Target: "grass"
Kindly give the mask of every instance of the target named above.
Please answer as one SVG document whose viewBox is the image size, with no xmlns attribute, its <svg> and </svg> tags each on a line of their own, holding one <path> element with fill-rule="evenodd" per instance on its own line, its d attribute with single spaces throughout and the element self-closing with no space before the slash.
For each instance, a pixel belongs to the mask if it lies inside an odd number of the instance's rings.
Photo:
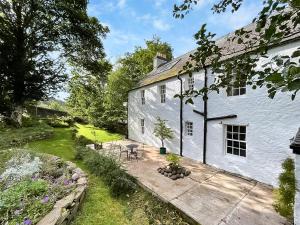
<svg viewBox="0 0 300 225">
<path fill-rule="evenodd" d="M 56 155 L 66 160 L 73 161 L 87 173 L 89 181 L 89 188 L 84 202 L 81 209 L 72 223 L 72 225 L 150 225 L 148 224 L 159 225 L 165 224 L 174 225 L 188 225 L 178 213 L 178 212 L 168 205 L 160 201 L 149 193 L 141 189 L 139 189 L 129 197 L 117 198 L 112 197 L 109 189 L 100 178 L 90 173 L 89 171 L 82 161 L 78 161 L 74 160 L 74 141 L 72 140 L 71 129 L 67 128 L 54 128 L 55 134 L 51 139 L 32 142 L 26 145 L 27 147 L 37 152 L 46 153 Z M 99 129 L 96 129 L 101 141 L 109 141 L 121 139 L 122 135 L 113 134 Z M 80 131 L 80 134 L 88 138 L 92 136 L 91 132 L 94 127 L 87 125 L 77 125 L 77 127 Z"/>
<path fill-rule="evenodd" d="M 102 129 L 94 127 L 95 126 L 89 125 L 76 124 L 75 126 L 76 126 L 78 131 L 78 135 L 81 135 L 93 141 L 100 142 L 105 142 L 119 140 L 124 138 L 124 136 L 119 134 L 112 133 Z M 94 134 L 95 131 L 95 136 Z"/>
<path fill-rule="evenodd" d="M 52 136 L 53 132 L 53 128 L 44 123 L 40 123 L 32 127 L 25 127 L 17 129 L 15 128 L 7 128 L 0 130 L 0 150 L 5 149 L 11 147 L 15 147 L 20 146 L 24 144 L 33 140 L 45 139 L 45 137 L 49 137 Z"/>
<path fill-rule="evenodd" d="M 87 173 L 89 177 L 89 187 L 85 201 L 79 214 L 76 218 L 72 224 L 77 225 L 123 225 L 130 224 L 128 220 L 124 216 L 124 212 L 126 208 L 122 203 L 115 199 L 110 196 L 109 190 L 100 179 L 93 175 L 89 173 L 85 167 L 82 162 L 74 161 L 74 143 L 71 137 L 71 130 L 68 128 L 55 128 L 55 133 L 52 139 L 47 140 L 37 141 L 27 144 L 26 148 L 27 147 L 33 150 L 38 152 L 52 154 L 60 157 L 66 160 L 73 161 Z M 105 136 L 106 140 L 109 140 L 109 137 Z M 116 134 L 113 139 L 116 140 Z"/>
</svg>

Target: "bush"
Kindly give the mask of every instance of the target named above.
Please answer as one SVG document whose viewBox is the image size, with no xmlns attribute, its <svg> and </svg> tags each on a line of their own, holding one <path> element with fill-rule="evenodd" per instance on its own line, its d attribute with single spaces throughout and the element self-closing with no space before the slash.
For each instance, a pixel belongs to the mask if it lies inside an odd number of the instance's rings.
<svg viewBox="0 0 300 225">
<path fill-rule="evenodd" d="M 171 153 L 167 155 L 166 159 L 169 163 L 170 161 L 170 166 L 175 167 L 179 167 L 180 157 L 177 155 L 173 153 Z"/>
<path fill-rule="evenodd" d="M 85 146 L 89 144 L 91 144 L 94 142 L 81 135 L 77 136 L 75 134 L 75 144 L 81 146 Z"/>
<path fill-rule="evenodd" d="M 88 156 L 88 154 L 90 150 L 84 146 L 76 146 L 75 149 L 75 160 L 82 160 L 84 159 L 87 154 Z"/>
<path fill-rule="evenodd" d="M 104 181 L 110 188 L 111 194 L 117 197 L 123 195 L 128 194 L 132 192 L 136 189 L 136 179 L 128 174 L 126 172 L 121 166 L 121 164 L 111 157 L 107 156 L 101 155 L 95 152 L 90 152 L 85 159 L 85 163 L 91 172 L 97 176 L 102 177 Z"/>
<path fill-rule="evenodd" d="M 294 161 L 290 158 L 287 158 L 282 164 L 283 172 L 280 174 L 279 179 L 279 189 L 275 191 L 276 197 L 275 205 L 274 206 L 277 212 L 291 221 L 293 220 L 294 204 L 296 188 L 295 169 L 294 165 Z"/>
</svg>

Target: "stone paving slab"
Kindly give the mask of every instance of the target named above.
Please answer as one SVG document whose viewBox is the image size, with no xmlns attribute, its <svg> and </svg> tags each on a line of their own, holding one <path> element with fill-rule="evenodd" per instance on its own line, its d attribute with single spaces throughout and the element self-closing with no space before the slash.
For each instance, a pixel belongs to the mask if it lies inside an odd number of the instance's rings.
<svg viewBox="0 0 300 225">
<path fill-rule="evenodd" d="M 192 171 L 190 176 L 174 181 L 158 173 L 157 168 L 168 164 L 164 156 L 160 155 L 157 148 L 146 145 L 144 147 L 144 155 L 143 160 L 135 161 L 137 160 L 128 161 L 124 160 L 124 164 L 129 173 L 138 178 L 139 182 L 144 186 L 162 199 L 172 204 L 189 217 L 202 225 L 278 225 L 289 224 L 285 219 L 275 212 L 273 206 L 273 197 L 272 188 L 250 179 L 245 179 L 242 177 L 236 176 L 210 166 L 208 166 L 187 158 L 182 159 L 181 164 Z M 127 139 L 126 142 L 118 141 L 119 144 L 131 142 Z"/>
</svg>

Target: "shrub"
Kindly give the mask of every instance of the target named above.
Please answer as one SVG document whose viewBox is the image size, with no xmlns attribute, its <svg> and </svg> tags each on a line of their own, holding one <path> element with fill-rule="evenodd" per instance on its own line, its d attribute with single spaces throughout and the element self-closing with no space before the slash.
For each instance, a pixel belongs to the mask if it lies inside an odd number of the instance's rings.
<svg viewBox="0 0 300 225">
<path fill-rule="evenodd" d="M 173 153 L 171 153 L 167 155 L 166 159 L 170 164 L 170 166 L 175 167 L 179 167 L 180 157 L 177 155 Z"/>
<path fill-rule="evenodd" d="M 94 142 L 81 135 L 78 136 L 76 136 L 75 139 L 75 144 L 81 146 L 87 146 L 85 145 L 91 144 Z"/>
<path fill-rule="evenodd" d="M 84 146 L 76 146 L 75 149 L 75 160 L 83 160 L 85 156 L 89 153 L 90 150 Z"/>
<path fill-rule="evenodd" d="M 296 188 L 295 169 L 294 165 L 294 161 L 290 158 L 287 158 L 282 164 L 283 171 L 280 175 L 279 178 L 279 189 L 275 191 L 276 197 L 275 205 L 274 205 L 277 212 L 281 215 L 287 218 L 291 221 L 293 220 L 294 204 Z"/>
<path fill-rule="evenodd" d="M 117 197 L 123 195 L 128 194 L 132 192 L 136 189 L 136 179 L 128 174 L 126 172 L 121 166 L 121 164 L 111 157 L 107 156 L 101 155 L 95 152 L 90 152 L 85 159 L 85 163 L 91 172 L 97 176 L 102 177 L 104 181 L 110 188 L 111 194 Z"/>
</svg>

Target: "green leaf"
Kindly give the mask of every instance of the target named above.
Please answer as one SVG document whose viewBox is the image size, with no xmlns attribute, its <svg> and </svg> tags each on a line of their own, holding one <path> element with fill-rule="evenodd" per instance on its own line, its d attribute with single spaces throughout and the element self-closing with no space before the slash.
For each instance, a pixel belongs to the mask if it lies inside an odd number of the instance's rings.
<svg viewBox="0 0 300 225">
<path fill-rule="evenodd" d="M 290 91 L 299 90 L 300 90 L 300 79 L 296 79 L 294 80 L 288 84 L 288 87 Z"/>
<path fill-rule="evenodd" d="M 265 80 L 268 81 L 272 81 L 270 82 L 276 83 L 280 82 L 284 80 L 281 75 L 280 73 L 274 73 L 272 74 L 268 76 L 267 76 Z"/>
<path fill-rule="evenodd" d="M 299 57 L 300 55 L 300 50 L 296 50 L 295 53 L 294 51 L 291 57 L 294 58 Z"/>
<path fill-rule="evenodd" d="M 193 98 L 190 98 L 186 100 L 185 104 L 194 104 L 193 100 L 191 99 Z"/>
</svg>

